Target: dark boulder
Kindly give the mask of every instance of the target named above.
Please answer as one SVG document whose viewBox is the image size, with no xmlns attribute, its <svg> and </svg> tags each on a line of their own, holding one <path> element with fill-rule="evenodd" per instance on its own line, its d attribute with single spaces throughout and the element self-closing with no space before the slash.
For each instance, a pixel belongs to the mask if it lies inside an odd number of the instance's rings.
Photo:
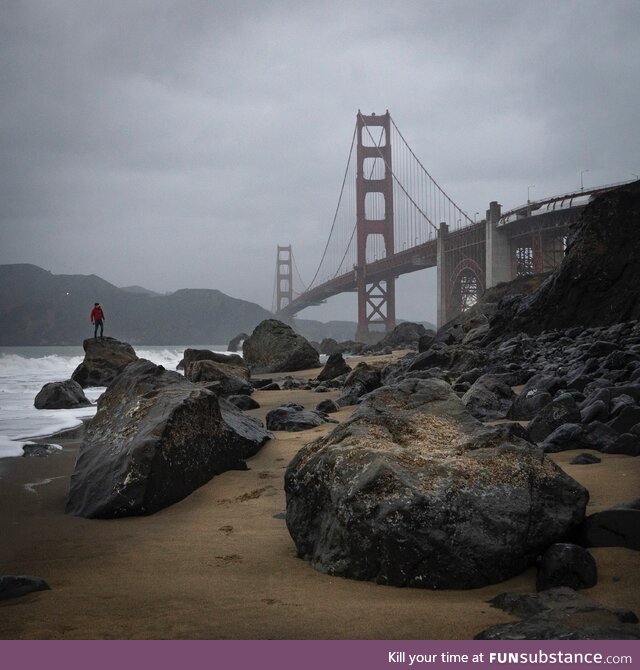
<svg viewBox="0 0 640 670">
<path fill-rule="evenodd" d="M 595 450 L 604 451 L 615 443 L 620 435 L 611 427 L 598 421 L 593 421 L 584 427 L 584 435 L 586 444 L 586 448 L 590 448 Z"/>
<path fill-rule="evenodd" d="M 362 361 L 355 367 L 345 380 L 342 394 L 337 403 L 342 406 L 357 404 L 362 396 L 372 391 L 381 386 L 381 370 L 379 367 L 366 363 Z"/>
<path fill-rule="evenodd" d="M 270 379 L 262 379 L 252 378 L 251 381 L 252 386 L 256 389 L 262 389 L 267 386 L 273 383 L 273 379 L 269 378 Z"/>
<path fill-rule="evenodd" d="M 367 348 L 371 351 L 383 351 L 387 349 L 413 348 L 417 348 L 420 338 L 427 334 L 425 327 L 421 324 L 409 322 L 402 322 L 395 327 L 392 331 L 388 333 L 374 345 Z"/>
<path fill-rule="evenodd" d="M 402 586 L 430 588 L 471 588 L 501 581 L 526 569 L 548 545 L 566 537 L 582 520 L 589 493 L 519 435 L 525 434 L 519 425 L 498 426 L 488 430 L 468 413 L 448 383 L 433 380 L 406 380 L 394 387 L 383 387 L 367 395 L 352 416 L 329 433 L 302 448 L 286 470 L 287 526 L 300 555 L 318 570 L 340 576 Z"/>
<path fill-rule="evenodd" d="M 630 505 L 628 506 L 620 506 L 592 514 L 585 519 L 579 535 L 580 544 L 587 547 L 624 547 L 640 551 L 640 509 Z"/>
<path fill-rule="evenodd" d="M 231 340 L 228 345 L 228 351 L 233 352 L 241 351 L 243 343 L 249 336 L 249 335 L 243 332 L 237 335 L 233 338 Z"/>
<path fill-rule="evenodd" d="M 337 403 L 330 399 L 325 399 L 316 405 L 315 410 L 320 413 L 324 414 L 328 414 L 337 412 L 340 410 L 340 406 Z"/>
<path fill-rule="evenodd" d="M 72 374 L 71 379 L 77 382 L 82 388 L 108 386 L 125 367 L 138 359 L 134 349 L 127 343 L 122 342 L 110 337 L 90 338 L 84 340 L 83 345 L 85 356 L 83 361 Z"/>
<path fill-rule="evenodd" d="M 627 432 L 637 424 L 640 423 L 640 407 L 636 406 L 627 405 L 623 406 L 615 418 L 608 422 L 608 425 L 614 430 L 619 433 L 623 433 Z"/>
<path fill-rule="evenodd" d="M 523 392 L 535 391 L 540 392 L 545 391 L 553 396 L 557 392 L 566 388 L 566 382 L 561 378 L 554 375 L 548 375 L 543 373 L 539 373 L 530 377 L 524 386 Z"/>
<path fill-rule="evenodd" d="M 578 449 L 592 448 L 592 443 L 588 438 L 582 425 L 573 423 L 565 423 L 558 427 L 549 435 L 546 438 L 542 444 L 542 448 L 545 453 L 555 453 L 563 451 Z"/>
<path fill-rule="evenodd" d="M 580 412 L 574 398 L 569 393 L 565 393 L 551 400 L 552 402 L 543 407 L 528 425 L 529 435 L 534 442 L 541 442 L 557 428 L 566 423 L 579 423 L 581 419 Z"/>
<path fill-rule="evenodd" d="M 38 458 L 45 457 L 61 452 L 61 447 L 57 445 L 51 444 L 25 443 L 23 446 L 23 457 L 28 457 L 26 458 L 34 457 Z"/>
<path fill-rule="evenodd" d="M 318 380 L 323 381 L 334 379 L 342 375 L 350 373 L 352 369 L 344 360 L 342 353 L 332 353 L 329 357 L 324 367 L 317 377 Z"/>
<path fill-rule="evenodd" d="M 324 424 L 326 420 L 323 414 L 313 410 L 306 410 L 303 406 L 293 403 L 287 403 L 268 412 L 266 416 L 266 426 L 270 430 L 293 432 L 303 431 Z"/>
<path fill-rule="evenodd" d="M 636 456 L 640 455 L 640 438 L 638 435 L 631 433 L 623 433 L 610 445 L 602 449 L 603 453 L 612 454 L 621 454 L 631 456 Z"/>
<path fill-rule="evenodd" d="M 246 458 L 255 454 L 270 436 L 256 419 L 249 417 L 203 388 L 186 380 L 180 373 L 168 371 L 142 359 L 129 365 L 116 379 L 98 401 L 98 412 L 87 427 L 72 477 L 66 512 L 77 516 L 106 518 L 150 514 L 180 500 L 220 472 L 236 468 Z"/>
<path fill-rule="evenodd" d="M 233 366 L 246 367 L 242 356 L 234 353 L 230 354 L 226 354 L 204 349 L 197 349 L 189 348 L 184 351 L 183 361 L 185 370 L 188 368 L 189 364 L 199 361 L 206 360 Z"/>
<path fill-rule="evenodd" d="M 0 600 L 3 600 L 22 596 L 33 592 L 45 590 L 50 590 L 50 587 L 45 580 L 34 576 L 22 576 L 4 575 L 0 577 Z"/>
<path fill-rule="evenodd" d="M 319 353 L 325 355 L 330 355 L 339 352 L 340 347 L 338 343 L 335 339 L 331 338 L 324 338 L 320 343 L 318 349 Z"/>
<path fill-rule="evenodd" d="M 590 403 L 580 410 L 581 419 L 582 423 L 587 424 L 597 420 L 602 422 L 607 420 L 609 415 L 609 411 L 607 406 L 603 400 L 596 400 Z"/>
<path fill-rule="evenodd" d="M 288 372 L 320 367 L 319 357 L 318 353 L 303 336 L 295 333 L 291 327 L 277 320 L 271 319 L 262 322 L 256 327 L 250 337 L 244 341 L 243 348 L 244 359 L 246 363 L 254 373 Z"/>
<path fill-rule="evenodd" d="M 631 610 L 611 610 L 568 587 L 559 587 L 545 590 L 536 594 L 518 593 L 503 593 L 489 601 L 494 606 L 516 616 L 523 617 L 522 621 L 494 625 L 476 635 L 474 639 L 483 640 L 606 640 L 640 639 L 640 631 L 637 626 L 638 617 Z"/>
<path fill-rule="evenodd" d="M 577 590 L 595 586 L 597 582 L 597 567 L 592 555 L 581 546 L 569 543 L 554 543 L 544 552 L 538 565 L 536 587 L 538 591 L 558 587 L 567 587 Z"/>
<path fill-rule="evenodd" d="M 580 465 L 591 464 L 596 464 L 601 462 L 601 458 L 593 454 L 589 453 L 582 453 L 574 457 L 570 462 L 570 464 L 576 464 Z"/>
<path fill-rule="evenodd" d="M 38 409 L 68 409 L 86 406 L 90 406 L 91 403 L 84 393 L 82 386 L 77 382 L 71 379 L 66 381 L 56 382 L 52 382 L 45 384 L 35 397 L 34 406 Z"/>
<path fill-rule="evenodd" d="M 542 408 L 552 402 L 552 395 L 547 391 L 534 388 L 533 389 L 521 391 L 514 399 L 507 416 L 512 419 L 519 420 L 530 420 L 538 414 Z"/>
<path fill-rule="evenodd" d="M 513 402 L 514 394 L 511 388 L 500 375 L 484 374 L 475 381 L 462 397 L 462 402 L 468 411 L 475 417 L 482 420 L 499 419 L 505 418 L 509 413 Z"/>
<path fill-rule="evenodd" d="M 435 341 L 436 337 L 435 331 L 431 330 L 427 330 L 418 340 L 418 352 L 422 353 L 426 351 L 431 348 Z"/>
<path fill-rule="evenodd" d="M 250 374 L 248 369 L 243 366 L 229 365 L 211 360 L 204 359 L 186 363 L 185 370 L 185 377 L 190 381 L 194 383 L 216 382 L 220 384 L 220 395 L 233 395 L 242 394 L 249 395 L 253 392 L 253 388 L 249 380 Z"/>
<path fill-rule="evenodd" d="M 250 396 L 248 395 L 243 394 L 239 395 L 230 395 L 225 398 L 233 405 L 239 409 L 245 411 L 254 409 L 258 409 L 260 407 L 259 403 Z"/>
</svg>

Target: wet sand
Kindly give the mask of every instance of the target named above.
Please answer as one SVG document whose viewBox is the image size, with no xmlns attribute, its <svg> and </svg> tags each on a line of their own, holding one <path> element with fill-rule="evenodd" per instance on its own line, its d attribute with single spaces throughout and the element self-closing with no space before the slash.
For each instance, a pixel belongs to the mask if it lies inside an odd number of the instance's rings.
<svg viewBox="0 0 640 670">
<path fill-rule="evenodd" d="M 301 433 L 278 432 L 248 464 L 249 471 L 231 471 L 216 477 L 186 499 L 152 516 L 112 520 L 88 520 L 64 515 L 64 505 L 79 443 L 78 435 L 56 440 L 64 451 L 46 458 L 0 459 L 0 574 L 34 574 L 47 580 L 52 590 L 0 602 L 0 639 L 469 639 L 489 625 L 514 620 L 510 615 L 489 606 L 486 601 L 504 591 L 535 591 L 535 569 L 494 586 L 464 591 L 436 591 L 390 587 L 326 576 L 298 558 L 285 524 L 284 470 L 292 457 L 304 444 L 333 427 L 329 424 Z M 590 513 L 640 496 L 640 458 L 601 455 L 603 463 L 584 466 L 568 464 L 578 452 L 565 452 L 553 457 L 566 471 L 591 491 Z M 640 552 L 619 548 L 591 549 L 599 568 L 599 584 L 583 593 L 608 606 L 630 608 L 640 613 Z M 312 409 L 322 398 L 338 398 L 338 391 L 322 394 L 309 391 L 258 391 L 253 395 L 262 407 L 249 413 L 262 417 L 285 400 L 294 400 Z M 347 418 L 353 408 L 345 408 L 334 418 Z M 319 371 L 305 371 L 295 376 L 312 377 Z"/>
</svg>

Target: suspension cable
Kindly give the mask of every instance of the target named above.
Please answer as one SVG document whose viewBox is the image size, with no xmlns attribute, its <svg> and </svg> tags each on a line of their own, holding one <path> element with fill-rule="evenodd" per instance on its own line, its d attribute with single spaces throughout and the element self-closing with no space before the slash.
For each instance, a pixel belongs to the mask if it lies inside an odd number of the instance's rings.
<svg viewBox="0 0 640 670">
<path fill-rule="evenodd" d="M 333 220 L 331 228 L 320 262 L 312 280 L 309 285 L 312 287 L 320 271 L 321 267 L 326 255 L 336 222 L 345 186 L 356 137 L 357 125 L 354 128 L 352 139 L 351 146 L 340 193 Z"/>
<path fill-rule="evenodd" d="M 291 256 L 293 267 L 297 275 L 299 281 L 304 290 L 301 292 L 297 292 L 300 294 L 309 290 L 309 287 L 305 283 L 302 278 L 296 262 L 295 257 L 291 251 Z M 293 289 L 293 284 L 292 287 Z"/>
<path fill-rule="evenodd" d="M 440 186 L 438 183 L 431 175 L 424 166 L 420 160 L 415 154 L 407 142 L 391 116 L 389 117 L 394 128 L 413 157 L 424 172 L 437 188 L 452 205 L 471 223 L 474 221 L 454 202 Z"/>
<path fill-rule="evenodd" d="M 357 229 L 357 219 L 350 236 L 349 240 L 342 258 L 332 278 L 337 277 L 339 272 L 351 246 L 355 234 Z M 380 136 L 375 148 L 379 149 L 380 148 L 384 132 L 384 129 L 381 129 Z M 373 174 L 375 167 L 375 163 L 371 168 L 369 175 L 370 180 Z M 375 138 L 371 138 L 375 143 Z"/>
</svg>

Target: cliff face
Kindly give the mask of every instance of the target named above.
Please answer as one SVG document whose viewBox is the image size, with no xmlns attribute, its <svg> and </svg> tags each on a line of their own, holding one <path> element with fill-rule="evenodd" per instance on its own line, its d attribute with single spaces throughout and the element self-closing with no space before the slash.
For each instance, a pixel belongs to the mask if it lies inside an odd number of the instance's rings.
<svg viewBox="0 0 640 670">
<path fill-rule="evenodd" d="M 256 304 L 230 297 L 216 290 L 200 289 L 185 289 L 169 295 L 154 295 L 132 292 L 117 287 L 94 275 L 54 275 L 34 265 L 0 265 L 0 346 L 61 345 L 78 343 L 94 333 L 88 317 L 95 301 L 99 301 L 106 312 L 105 333 L 118 339 L 136 344 L 225 344 L 240 331 L 249 332 L 261 321 L 271 317 L 270 312 Z"/>
<path fill-rule="evenodd" d="M 640 180 L 601 195 L 588 205 L 569 238 L 566 256 L 561 264 L 549 277 L 536 292 L 499 310 L 491 322 L 491 336 L 521 331 L 534 334 L 553 329 L 564 329 L 574 325 L 589 327 L 610 325 L 619 322 L 640 319 Z"/>
</svg>

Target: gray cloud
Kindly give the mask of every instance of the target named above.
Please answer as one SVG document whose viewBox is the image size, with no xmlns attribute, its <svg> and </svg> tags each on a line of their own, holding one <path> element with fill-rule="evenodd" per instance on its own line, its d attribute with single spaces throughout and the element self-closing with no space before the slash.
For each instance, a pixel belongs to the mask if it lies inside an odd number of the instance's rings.
<svg viewBox="0 0 640 670">
<path fill-rule="evenodd" d="M 95 273 L 119 285 L 138 283 L 163 292 L 187 286 L 216 288 L 270 307 L 276 243 L 291 243 L 305 279 L 312 277 L 331 224 L 357 111 L 390 111 L 415 152 L 455 201 L 473 215 L 495 198 L 508 208 L 526 201 L 527 186 L 535 184 L 534 198 L 578 188 L 581 169 L 588 185 L 626 180 L 640 171 L 637 125 L 640 49 L 640 6 L 635 0 L 564 2 L 467 1 L 347 2 L 63 1 L 2 2 L 0 37 L 0 171 L 0 263 L 33 262 L 55 272 Z M 434 318 L 433 272 L 402 278 L 398 312 L 403 318 Z M 355 318 L 352 296 L 333 300 L 314 314 Z"/>
</svg>

